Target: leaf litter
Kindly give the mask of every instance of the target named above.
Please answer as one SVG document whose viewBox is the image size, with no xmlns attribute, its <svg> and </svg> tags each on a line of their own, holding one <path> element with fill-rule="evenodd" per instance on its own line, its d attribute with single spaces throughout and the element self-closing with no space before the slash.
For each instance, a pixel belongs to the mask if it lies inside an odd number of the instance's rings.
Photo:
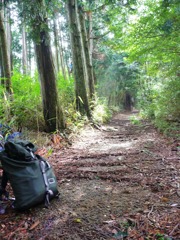
<svg viewBox="0 0 180 240">
<path fill-rule="evenodd" d="M 48 158 L 54 168 L 59 185 L 60 196 L 59 200 L 52 200 L 51 205 L 48 209 L 41 205 L 22 213 L 16 212 L 11 206 L 11 202 L 7 201 L 4 205 L 4 209 L 0 215 L 0 239 L 5 240 L 11 240 L 30 239 L 39 240 L 72 239 L 76 240 L 81 239 L 85 240 L 98 239 L 105 239 L 114 240 L 118 239 L 147 240 L 176 240 L 180 239 L 180 166 L 179 143 L 176 138 L 167 139 L 161 134 L 148 122 L 142 121 L 140 125 L 133 125 L 130 120 L 132 114 L 126 113 L 120 113 L 113 117 L 110 123 L 96 130 L 90 126 L 86 126 L 80 134 L 73 141 L 71 146 L 64 148 L 58 135 L 53 135 L 51 140 L 54 145 L 54 149 Z M 48 152 L 43 148 L 40 153 L 48 156 Z"/>
</svg>

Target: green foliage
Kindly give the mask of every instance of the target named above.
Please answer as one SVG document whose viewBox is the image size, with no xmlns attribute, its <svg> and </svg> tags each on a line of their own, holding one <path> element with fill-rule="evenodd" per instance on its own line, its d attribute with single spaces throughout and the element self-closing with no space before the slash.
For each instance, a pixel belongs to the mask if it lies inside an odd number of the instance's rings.
<svg viewBox="0 0 180 240">
<path fill-rule="evenodd" d="M 110 110 L 105 99 L 104 98 L 100 98 L 96 97 L 94 101 L 91 102 L 92 107 L 93 109 L 92 114 L 93 122 L 97 123 L 98 124 L 106 123 L 110 118 L 112 115 Z"/>
<path fill-rule="evenodd" d="M 140 120 L 139 117 L 135 116 L 131 116 L 130 118 L 130 122 L 134 125 L 141 126 L 142 125 Z"/>
<path fill-rule="evenodd" d="M 173 135 L 177 135 L 180 133 L 177 131 L 179 127 L 180 111 L 180 83 L 178 78 L 174 78 L 170 79 L 167 79 L 163 81 L 163 82 L 158 79 L 158 85 L 157 83 L 157 79 L 151 80 L 150 84 L 146 82 L 140 87 L 142 87 L 139 91 L 138 99 L 139 101 L 139 106 L 142 111 L 142 115 L 151 119 L 152 119 L 159 130 L 164 132 L 168 134 L 173 133 L 175 134 Z"/>
<path fill-rule="evenodd" d="M 129 24 L 126 26 L 127 30 L 127 34 L 123 38 L 126 48 L 126 50 L 130 53 L 130 57 L 133 62 L 135 59 L 142 63 L 146 62 L 150 63 L 152 69 L 157 73 L 159 70 L 159 66 L 169 66 L 162 71 L 167 73 L 171 70 L 171 73 L 177 74 L 178 70 L 179 60 L 180 60 L 178 52 L 179 52 L 179 43 L 180 37 L 179 33 L 180 27 L 180 20 L 179 16 L 180 2 L 175 0 L 176 1 L 170 1 L 168 5 L 164 4 L 166 1 L 157 0 L 159 1 L 154 0 L 152 1 L 146 0 L 143 7 L 141 0 L 139 3 L 138 15 L 131 16 L 131 20 L 129 20 Z"/>
<path fill-rule="evenodd" d="M 72 75 L 68 78 L 70 79 L 64 79 L 64 78 L 61 72 L 58 75 L 58 88 L 60 100 L 62 105 L 64 114 L 66 121 L 66 125 L 69 131 L 71 132 L 75 132 L 84 125 L 84 121 L 85 123 L 87 119 L 85 119 L 77 110 L 76 112 L 75 100 L 74 81 L 74 79 Z"/>
<path fill-rule="evenodd" d="M 20 40 L 21 36 L 19 32 L 18 32 L 16 28 L 16 31 L 12 31 L 12 45 L 13 59 L 13 63 L 15 68 L 19 68 L 19 67 L 21 63 L 21 58 L 19 54 L 22 50 L 22 45 L 21 47 Z"/>
<path fill-rule="evenodd" d="M 74 91 L 74 80 L 72 75 L 68 78 L 70 79 L 64 79 L 63 75 L 61 74 L 63 73 L 59 73 L 58 76 L 58 89 L 61 101 L 64 107 L 64 108 L 68 107 L 68 105 L 73 103 L 74 101 L 75 92 Z"/>
<path fill-rule="evenodd" d="M 72 75 L 68 80 L 63 78 L 63 74 L 59 73 L 58 78 L 58 89 L 60 97 L 61 104 L 62 104 L 68 130 L 73 132 L 77 132 L 79 129 L 83 127 L 86 122 L 87 124 L 87 118 L 81 115 L 80 112 L 76 111 L 75 101 L 74 80 Z M 97 97 L 91 103 L 93 121 L 96 123 L 102 123 L 108 121 L 111 115 L 105 100 Z"/>
<path fill-rule="evenodd" d="M 179 93 L 180 85 L 178 77 L 180 75 L 179 68 L 180 56 L 179 54 L 180 50 L 179 46 L 180 37 L 179 33 L 180 27 L 180 20 L 179 16 L 180 10 L 180 2 L 177 0 L 166 1 L 158 0 L 148 0 L 144 1 L 137 1 L 137 5 L 133 5 L 134 11 L 122 11 L 125 17 L 120 19 L 124 20 L 119 23 L 118 18 L 119 14 L 113 10 L 114 16 L 113 21 L 109 22 L 109 29 L 113 32 L 114 38 L 109 38 L 107 43 L 110 47 L 118 52 L 126 51 L 129 57 L 125 59 L 130 63 L 136 61 L 141 69 L 139 82 L 136 86 L 138 107 L 142 110 L 141 114 L 152 119 L 158 128 L 166 133 L 172 131 L 177 133 L 178 123 L 180 116 L 180 97 Z M 120 93 L 123 97 L 124 91 Z"/>
<path fill-rule="evenodd" d="M 156 102 L 157 106 L 155 113 L 156 118 L 162 118 L 166 120 L 173 121 L 179 120 L 180 118 L 180 83 L 179 79 L 175 78 L 176 79 L 171 79 L 164 84 L 163 85 L 159 94 L 159 96 Z"/>
<path fill-rule="evenodd" d="M 139 67 L 137 63 L 127 64 L 125 58 L 126 60 L 127 55 L 126 53 L 118 54 L 113 51 L 110 51 L 107 47 L 104 52 L 103 50 L 102 53 L 102 60 L 97 60 L 96 63 L 96 72 L 98 83 L 97 90 L 100 96 L 106 97 L 108 101 L 108 105 L 113 106 L 119 106 L 119 108 L 122 108 L 125 101 L 126 94 L 128 93 L 131 97 L 135 99 L 136 98 L 137 88 L 138 87 L 137 82 L 139 71 Z"/>
<path fill-rule="evenodd" d="M 30 36 L 36 43 L 40 43 L 40 32 L 49 32 L 52 30 L 48 23 L 47 23 L 49 19 L 53 16 L 54 16 L 54 12 L 58 12 L 62 4 L 58 1 L 57 0 L 47 1 L 42 1 L 44 0 L 33 2 L 34 1 L 22 0 L 24 1 L 17 3 L 19 4 L 20 14 L 19 14 L 23 19 L 24 22 L 24 19 L 27 25 L 27 31 L 29 32 Z M 50 39 L 46 39 L 47 42 Z"/>
<path fill-rule="evenodd" d="M 159 129 L 163 131 L 167 134 L 173 134 L 179 137 L 180 137 L 180 133 L 178 130 L 180 127 L 179 118 L 180 120 L 180 84 L 179 79 L 172 79 L 167 82 L 167 83 L 163 85 L 158 97 L 155 102 L 156 102 L 155 115 L 155 124 Z"/>
<path fill-rule="evenodd" d="M 13 96 L 13 100 L 9 100 L 3 97 L 0 100 L 1 101 L 0 108 L 0 115 L 4 117 L 0 119 L 2 123 L 3 122 L 6 124 L 18 129 L 23 127 L 27 127 L 30 129 L 44 129 L 44 122 L 42 114 L 42 106 L 40 92 L 40 85 L 37 77 L 24 76 L 19 73 L 15 72 L 12 77 L 12 85 L 14 93 Z M 1 93 L 4 93 L 4 90 L 1 86 Z"/>
<path fill-rule="evenodd" d="M 157 235 L 155 236 L 157 240 L 172 240 L 172 238 L 164 235 L 165 234 L 157 233 L 159 234 L 155 234 Z"/>
</svg>

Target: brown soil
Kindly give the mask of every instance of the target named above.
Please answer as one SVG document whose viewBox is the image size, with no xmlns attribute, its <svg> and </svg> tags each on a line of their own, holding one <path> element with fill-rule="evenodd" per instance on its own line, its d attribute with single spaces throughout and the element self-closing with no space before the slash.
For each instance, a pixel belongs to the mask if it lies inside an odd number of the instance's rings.
<svg viewBox="0 0 180 240">
<path fill-rule="evenodd" d="M 46 209 L 41 206 L 36 207 L 25 213 L 17 213 L 11 210 L 7 211 L 5 215 L 0 215 L 0 239 L 10 239 L 17 240 L 22 239 L 45 240 L 53 240 L 57 239 L 70 240 L 78 240 L 107 239 L 111 240 L 120 239 L 146 240 L 154 239 L 165 240 L 176 239 L 180 239 L 180 171 L 180 146 L 177 140 L 167 139 L 157 132 L 153 126 L 148 122 L 140 122 L 136 126 L 129 121 L 131 114 L 126 113 L 116 114 L 109 124 L 97 129 L 87 126 L 76 139 L 71 146 L 65 149 L 56 149 L 49 159 L 53 166 L 58 180 L 60 193 L 60 199 L 56 199 L 52 200 L 50 208 Z"/>
</svg>

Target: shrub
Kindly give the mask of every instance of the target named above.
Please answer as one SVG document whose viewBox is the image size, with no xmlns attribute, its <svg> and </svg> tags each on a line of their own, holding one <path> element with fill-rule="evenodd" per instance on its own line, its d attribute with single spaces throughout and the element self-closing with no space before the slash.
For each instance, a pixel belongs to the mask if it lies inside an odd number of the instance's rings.
<svg viewBox="0 0 180 240">
<path fill-rule="evenodd" d="M 42 112 L 42 107 L 40 91 L 40 85 L 37 76 L 32 77 L 23 75 L 17 72 L 15 72 L 12 77 L 12 87 L 14 92 L 13 95 L 13 101 L 3 97 L 0 99 L 1 103 L 0 110 L 1 116 L 3 116 L 0 121 L 17 128 L 27 127 L 30 129 L 44 129 L 44 122 Z M 1 85 L 1 93 L 5 93 L 5 91 Z"/>
</svg>

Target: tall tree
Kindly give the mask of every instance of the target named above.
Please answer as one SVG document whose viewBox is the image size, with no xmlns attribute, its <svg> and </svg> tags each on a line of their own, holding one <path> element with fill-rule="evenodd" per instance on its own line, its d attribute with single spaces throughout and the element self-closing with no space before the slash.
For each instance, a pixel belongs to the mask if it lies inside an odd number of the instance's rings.
<svg viewBox="0 0 180 240">
<path fill-rule="evenodd" d="M 23 74 L 25 75 L 27 74 L 28 66 L 27 51 L 27 41 L 26 34 L 25 25 L 23 22 L 22 27 L 22 64 Z"/>
<path fill-rule="evenodd" d="M 34 45 L 32 40 L 27 34 L 26 32 L 27 37 L 26 38 L 27 42 L 26 47 L 27 45 L 27 59 L 28 73 L 31 73 L 32 71 L 32 65 L 33 59 L 35 62 L 34 57 L 35 53 L 34 52 L 35 50 L 33 46 Z"/>
<path fill-rule="evenodd" d="M 81 29 L 80 27 L 78 9 L 76 0 L 69 0 L 67 1 L 67 5 L 69 20 L 70 34 L 71 40 L 71 44 L 73 61 L 73 65 L 75 81 L 75 88 L 76 102 L 76 106 L 77 110 L 81 112 L 82 114 L 86 114 L 90 119 L 91 116 L 88 99 L 85 81 L 86 74 L 85 69 L 85 65 L 84 58 L 83 53 L 84 55 L 84 50 L 81 33 Z"/>
<path fill-rule="evenodd" d="M 4 71 L 3 62 L 2 56 L 2 52 L 1 48 L 2 50 L 1 45 L 1 41 L 0 43 L 0 78 L 1 78 L 0 82 L 3 86 L 4 84 Z"/>
<path fill-rule="evenodd" d="M 57 13 L 54 13 L 53 22 L 53 29 L 54 39 L 55 55 L 56 64 L 56 68 L 59 73 L 60 70 L 60 66 L 59 51 L 58 36 L 57 20 Z"/>
<path fill-rule="evenodd" d="M 95 91 L 94 88 L 94 76 L 93 71 L 92 60 L 90 52 L 90 48 L 88 39 L 86 27 L 85 23 L 85 19 L 83 9 L 80 5 L 79 8 L 79 16 L 81 28 L 82 38 L 84 49 L 85 61 L 87 72 L 88 79 L 88 83 L 90 98 L 92 99 L 94 96 Z"/>
<path fill-rule="evenodd" d="M 58 22 L 59 30 L 58 38 L 59 42 L 58 40 L 59 47 L 60 61 L 62 72 L 64 79 L 67 79 L 66 73 L 65 60 L 63 45 L 63 40 L 61 27 L 61 23 L 60 21 Z"/>
<path fill-rule="evenodd" d="M 34 2 L 28 3 L 28 14 L 26 14 L 26 19 L 29 25 L 31 30 L 31 34 L 35 43 L 35 48 L 37 59 L 38 70 L 40 79 L 43 105 L 43 112 L 47 131 L 50 132 L 56 131 L 58 129 L 64 129 L 65 126 L 62 109 L 59 101 L 56 82 L 55 66 L 54 65 L 50 43 L 49 31 L 47 15 L 47 11 L 46 4 L 44 0 L 38 0 L 35 5 Z M 27 1 L 22 1 L 25 2 Z"/>
<path fill-rule="evenodd" d="M 4 25 L 4 13 L 1 5 L 0 7 L 0 34 L 1 48 L 3 64 L 4 74 L 5 81 L 4 82 L 5 87 L 8 94 L 10 95 L 12 94 L 11 79 L 11 68 L 9 55 L 8 51 L 7 38 Z"/>
<path fill-rule="evenodd" d="M 7 39 L 8 55 L 10 63 L 11 72 L 13 72 L 13 63 L 12 50 L 11 45 L 12 47 L 12 38 L 11 23 L 12 22 L 11 17 L 11 6 L 9 2 L 6 6 L 4 13 L 5 11 L 5 17 L 4 21 L 5 19 L 6 33 Z"/>
</svg>

